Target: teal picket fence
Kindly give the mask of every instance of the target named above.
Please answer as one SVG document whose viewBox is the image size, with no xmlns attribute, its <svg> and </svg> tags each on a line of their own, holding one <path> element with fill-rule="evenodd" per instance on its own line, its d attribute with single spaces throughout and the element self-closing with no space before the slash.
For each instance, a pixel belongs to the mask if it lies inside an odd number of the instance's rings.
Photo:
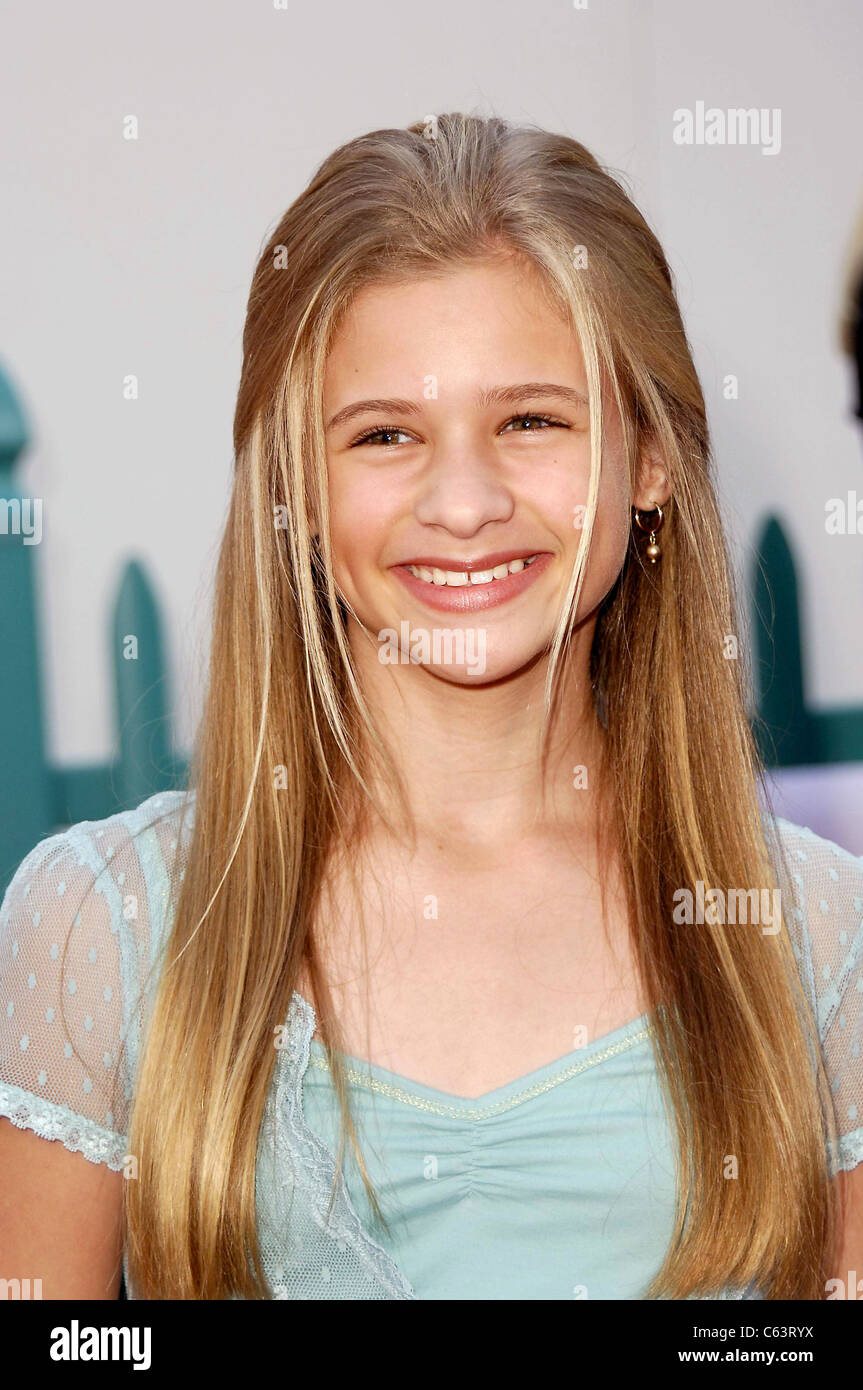
<svg viewBox="0 0 863 1390">
<path fill-rule="evenodd" d="M 184 785 L 188 761 L 174 751 L 161 625 L 157 601 L 143 564 L 131 559 L 120 578 L 108 626 L 114 686 L 115 755 L 105 763 L 77 766 L 53 765 L 48 757 L 44 711 L 44 668 L 39 617 L 36 531 L 32 525 L 38 500 L 25 496 L 16 483 L 15 470 L 29 440 L 27 420 L 7 376 L 0 370 L 0 702 L 0 894 L 4 891 L 17 864 L 40 839 L 81 819 L 98 819 L 132 806 L 156 792 Z"/>
<path fill-rule="evenodd" d="M 754 723 L 755 738 L 764 761 L 771 767 L 849 763 L 863 760 L 863 706 L 843 706 L 814 711 L 807 704 L 803 654 L 806 644 L 801 618 L 797 572 L 790 544 L 780 522 L 772 516 L 764 522 L 758 539 L 752 585 L 754 663 L 753 670 L 758 718 Z M 859 610 L 862 596 L 849 596 L 849 611 Z M 854 625 L 855 640 L 859 640 L 860 620 Z"/>
</svg>

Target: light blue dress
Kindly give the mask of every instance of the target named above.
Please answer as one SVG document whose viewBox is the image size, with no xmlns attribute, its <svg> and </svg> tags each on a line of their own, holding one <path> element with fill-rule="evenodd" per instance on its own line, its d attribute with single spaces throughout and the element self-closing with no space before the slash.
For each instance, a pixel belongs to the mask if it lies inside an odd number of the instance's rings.
<svg viewBox="0 0 863 1390">
<path fill-rule="evenodd" d="M 312 1039 L 317 1024 L 312 1006 L 296 992 L 276 1043 L 278 1054 L 259 1135 L 256 1174 L 257 1226 L 268 1284 L 274 1299 L 639 1299 L 660 1266 L 669 1238 L 674 1207 L 674 1145 L 660 1093 L 647 1020 L 642 1018 L 476 1100 L 459 1099 L 354 1060 L 350 1079 L 364 1155 L 388 1224 L 375 1224 L 350 1146 L 345 1149 L 345 1178 L 334 1182 L 337 1112 L 323 1047 Z M 134 1179 L 134 1156 L 127 1153 L 127 1125 L 144 1025 L 171 925 L 167 888 L 172 865 L 182 874 L 194 817 L 194 797 L 177 791 L 150 798 L 132 811 L 74 826 L 39 843 L 20 865 L 0 907 L 0 1116 Z M 852 1169 L 863 1159 L 863 860 L 805 829 L 780 820 L 777 824 L 793 878 L 783 902 L 802 980 L 814 1007 L 838 1123 L 839 1144 L 828 1153 L 832 1172 Z M 724 1288 L 713 1297 L 758 1298 L 759 1290 Z M 137 1296 L 125 1262 L 128 1297 Z"/>
<path fill-rule="evenodd" d="M 359 1117 L 362 1152 L 390 1230 L 376 1224 L 351 1148 L 346 1145 L 347 1187 L 360 1217 L 424 1299 L 639 1299 L 672 1236 L 674 1210 L 674 1158 L 645 1019 L 639 1019 L 534 1072 L 474 1100 L 457 1098 L 354 1061 L 350 1064 L 354 1113 Z M 338 1112 L 323 1045 L 314 1041 L 302 1095 L 307 1121 L 334 1152 L 338 1139 Z"/>
</svg>

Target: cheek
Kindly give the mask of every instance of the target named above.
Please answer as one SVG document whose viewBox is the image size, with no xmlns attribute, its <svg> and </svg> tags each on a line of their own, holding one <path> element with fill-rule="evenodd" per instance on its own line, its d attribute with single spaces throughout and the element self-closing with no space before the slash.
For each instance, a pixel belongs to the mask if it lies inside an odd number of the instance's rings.
<svg viewBox="0 0 863 1390">
<path fill-rule="evenodd" d="M 364 572 L 378 565 L 397 515 L 398 501 L 391 486 L 379 476 L 363 476 L 358 472 L 335 470 L 330 470 L 329 485 L 330 522 L 334 571 L 337 584 L 355 592 L 362 587 Z"/>
<path fill-rule="evenodd" d="M 578 610 L 578 617 L 586 616 L 598 606 L 616 582 L 625 561 L 630 537 L 630 511 L 627 492 L 622 484 L 615 480 L 606 487 L 601 486 L 599 501 L 592 534 L 590 555 Z M 574 566 L 580 538 L 580 529 L 573 528 L 572 561 Z"/>
</svg>

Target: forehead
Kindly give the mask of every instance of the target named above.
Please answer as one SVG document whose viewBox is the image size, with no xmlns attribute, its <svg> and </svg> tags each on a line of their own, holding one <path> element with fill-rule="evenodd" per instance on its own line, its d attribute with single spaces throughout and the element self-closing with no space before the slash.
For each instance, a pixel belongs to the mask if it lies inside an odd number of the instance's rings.
<svg viewBox="0 0 863 1390">
<path fill-rule="evenodd" d="M 461 377 L 521 373 L 525 380 L 543 379 L 542 372 L 556 366 L 585 379 L 580 350 L 572 326 L 552 299 L 548 287 L 536 267 L 522 257 L 509 256 L 459 264 L 434 273 L 364 286 L 355 296 L 334 333 L 325 369 L 325 392 L 347 384 L 354 387 L 384 373 L 390 379 L 458 372 Z"/>
</svg>

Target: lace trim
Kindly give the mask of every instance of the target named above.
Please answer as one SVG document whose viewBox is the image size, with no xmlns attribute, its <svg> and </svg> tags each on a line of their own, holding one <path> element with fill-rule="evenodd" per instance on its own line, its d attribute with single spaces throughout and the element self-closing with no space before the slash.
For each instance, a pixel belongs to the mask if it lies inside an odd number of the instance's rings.
<svg viewBox="0 0 863 1390">
<path fill-rule="evenodd" d="M 278 1142 L 283 1142 L 292 1161 L 294 1183 L 307 1199 L 314 1219 L 328 1237 L 353 1249 L 366 1270 L 393 1298 L 416 1300 L 417 1296 L 409 1283 L 387 1253 L 366 1231 L 353 1206 L 341 1173 L 338 1177 L 332 1204 L 330 1198 L 336 1163 L 327 1147 L 305 1122 L 302 1109 L 302 1081 L 309 1062 L 310 1041 L 317 1025 L 313 1007 L 295 991 L 289 1008 L 286 1046 L 280 1051 L 279 1068 L 287 1067 L 286 1074 L 280 1074 L 276 1104 L 277 1112 L 284 1118 L 284 1126 L 277 1126 Z"/>
<path fill-rule="evenodd" d="M 355 1084 L 375 1093 L 382 1094 L 421 1111 L 459 1120 L 482 1120 L 504 1113 L 580 1074 L 607 1059 L 629 1049 L 650 1036 L 650 1028 L 646 1027 L 613 1044 L 583 1061 L 572 1064 L 502 1100 L 482 1106 L 472 1106 L 435 1101 L 399 1086 L 394 1086 L 367 1072 L 353 1067 L 346 1068 L 346 1077 Z M 326 1058 L 312 1055 L 309 1060 L 316 1069 L 329 1072 L 331 1068 Z"/>
<path fill-rule="evenodd" d="M 838 1138 L 838 1160 L 836 1146 L 830 1145 L 830 1153 L 831 1171 L 834 1176 L 840 1171 L 848 1171 L 854 1168 L 863 1161 L 863 1127 Z"/>
<path fill-rule="evenodd" d="M 0 1114 L 6 1117 L 18 1128 L 31 1130 L 39 1136 L 51 1140 L 59 1140 L 69 1151 L 82 1153 L 90 1162 L 106 1164 L 113 1171 L 122 1171 L 127 1154 L 127 1138 L 84 1118 L 65 1107 L 36 1096 L 16 1086 L 0 1084 Z"/>
</svg>

